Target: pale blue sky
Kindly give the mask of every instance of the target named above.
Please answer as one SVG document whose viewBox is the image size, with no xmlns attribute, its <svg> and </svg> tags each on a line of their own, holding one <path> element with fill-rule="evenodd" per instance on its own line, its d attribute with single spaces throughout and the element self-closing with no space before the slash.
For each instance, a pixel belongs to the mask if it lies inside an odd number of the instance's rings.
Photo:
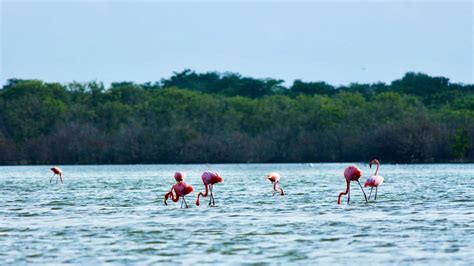
<svg viewBox="0 0 474 266">
<path fill-rule="evenodd" d="M 99 80 L 108 83 L 114 81 L 133 81 L 138 82 L 157 81 L 187 67 L 199 72 L 214 71 L 232 71 L 247 76 L 281 78 L 290 83 L 295 79 L 310 81 L 322 80 L 337 85 L 353 82 L 388 82 L 401 77 L 407 70 L 445 76 L 456 82 L 473 83 L 473 5 L 471 1 L 456 2 L 448 1 L 382 1 L 292 2 L 248 1 L 219 3 L 215 2 L 90 1 L 1 1 L 1 36 L 0 84 L 4 84 L 7 78 L 31 78 L 61 82 Z"/>
</svg>

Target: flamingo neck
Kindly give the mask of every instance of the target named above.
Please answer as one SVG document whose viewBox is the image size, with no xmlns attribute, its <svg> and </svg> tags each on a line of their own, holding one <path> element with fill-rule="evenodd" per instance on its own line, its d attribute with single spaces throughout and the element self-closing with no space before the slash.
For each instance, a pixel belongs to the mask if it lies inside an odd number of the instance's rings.
<svg viewBox="0 0 474 266">
<path fill-rule="evenodd" d="M 274 184 L 273 188 L 274 192 L 278 191 L 279 188 L 280 191 L 280 194 L 283 195 L 284 195 L 284 192 L 282 188 L 279 184 L 279 181 L 275 181 L 277 182 L 274 182 Z M 277 185 L 278 186 L 278 190 L 277 187 Z"/>
<path fill-rule="evenodd" d="M 167 201 L 170 196 L 173 197 L 172 194 L 171 190 L 170 192 L 166 193 L 165 196 L 164 201 L 165 205 L 167 205 Z"/>
<path fill-rule="evenodd" d="M 338 204 L 340 204 L 341 198 L 343 195 L 347 195 L 349 193 L 350 189 L 350 181 L 347 181 L 346 179 L 346 190 L 345 192 L 341 192 L 338 197 Z"/>
<path fill-rule="evenodd" d="M 171 200 L 175 201 L 173 202 L 178 202 L 179 198 L 179 196 L 180 195 L 176 194 L 176 198 L 175 198 L 173 193 L 171 193 Z"/>
<path fill-rule="evenodd" d="M 179 195 L 176 195 L 176 198 L 173 192 L 173 188 L 171 191 L 166 194 L 165 195 L 165 204 L 169 197 L 170 198 L 171 196 L 171 200 L 174 202 L 177 202 L 179 199 Z"/>
<path fill-rule="evenodd" d="M 204 182 L 203 181 L 205 188 L 205 193 L 201 192 L 199 192 L 196 202 L 196 205 L 199 206 L 200 204 L 200 198 L 201 196 L 206 197 L 208 196 L 209 188 L 208 189 L 209 185 Z"/>
<path fill-rule="evenodd" d="M 178 202 L 180 197 L 180 196 L 176 194 L 176 198 L 175 198 L 173 193 L 171 193 L 171 198 L 173 202 Z"/>
<path fill-rule="evenodd" d="M 377 167 L 374 175 L 377 176 L 377 175 L 380 165 L 381 164 L 377 163 Z"/>
</svg>

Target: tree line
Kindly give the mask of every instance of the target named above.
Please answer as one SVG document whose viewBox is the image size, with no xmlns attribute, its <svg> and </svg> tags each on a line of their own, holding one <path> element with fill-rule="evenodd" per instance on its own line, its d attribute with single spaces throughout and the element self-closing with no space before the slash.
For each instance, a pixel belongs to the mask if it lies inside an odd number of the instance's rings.
<svg viewBox="0 0 474 266">
<path fill-rule="evenodd" d="M 10 79 L 0 91 L 0 164 L 108 164 L 163 163 L 228 163 L 327 162 L 366 161 L 375 157 L 385 162 L 402 163 L 474 162 L 474 86 L 450 82 L 445 77 L 434 77 L 421 73 L 406 73 L 403 77 L 388 84 L 383 83 L 363 84 L 355 83 L 345 86 L 335 86 L 322 82 L 308 82 L 297 80 L 287 87 L 282 80 L 245 77 L 235 73 L 197 73 L 188 69 L 158 82 L 138 84 L 133 82 L 112 83 L 107 89 L 101 82 L 59 84 L 33 80 Z"/>
</svg>

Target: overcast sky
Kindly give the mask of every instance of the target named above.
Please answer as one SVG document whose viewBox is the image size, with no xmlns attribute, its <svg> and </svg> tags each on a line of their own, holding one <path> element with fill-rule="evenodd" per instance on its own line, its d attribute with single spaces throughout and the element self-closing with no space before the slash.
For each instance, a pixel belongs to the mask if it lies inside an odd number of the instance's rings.
<svg viewBox="0 0 474 266">
<path fill-rule="evenodd" d="M 449 77 L 453 82 L 473 83 L 473 3 L 469 1 L 390 1 L 300 2 L 240 1 L 209 2 L 93 1 L 1 1 L 0 84 L 4 84 L 7 78 L 38 79 L 63 82 L 96 80 L 108 83 L 115 81 L 133 81 L 137 82 L 156 81 L 188 68 L 201 72 L 214 71 L 232 71 L 247 76 L 281 78 L 290 83 L 295 79 L 310 81 L 323 80 L 335 85 L 347 84 L 353 82 L 388 82 L 401 77 L 407 71 L 423 72 L 432 75 Z"/>
</svg>

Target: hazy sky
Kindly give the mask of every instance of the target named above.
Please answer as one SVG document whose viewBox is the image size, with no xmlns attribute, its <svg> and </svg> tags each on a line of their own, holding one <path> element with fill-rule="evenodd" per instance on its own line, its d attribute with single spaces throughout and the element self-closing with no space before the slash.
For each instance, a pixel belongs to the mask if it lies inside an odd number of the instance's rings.
<svg viewBox="0 0 474 266">
<path fill-rule="evenodd" d="M 280 78 L 290 82 L 297 78 L 309 81 L 323 80 L 336 85 L 354 82 L 388 82 L 401 77 L 407 70 L 445 76 L 456 82 L 474 83 L 473 64 L 473 3 L 469 1 L 367 1 L 307 2 L 233 1 L 216 2 L 88 1 L 1 1 L 0 84 L 4 84 L 8 78 L 39 79 L 64 82 L 98 80 L 108 83 L 114 81 L 133 81 L 137 82 L 156 81 L 188 68 L 201 72 L 210 71 L 233 71 L 246 76 Z"/>
</svg>

